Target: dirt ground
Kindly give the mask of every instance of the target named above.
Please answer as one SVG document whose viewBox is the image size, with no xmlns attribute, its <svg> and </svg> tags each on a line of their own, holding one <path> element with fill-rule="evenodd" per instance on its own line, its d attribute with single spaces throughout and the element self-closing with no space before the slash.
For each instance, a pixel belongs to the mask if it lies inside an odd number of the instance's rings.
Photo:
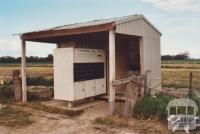
<svg viewBox="0 0 200 134">
<path fill-rule="evenodd" d="M 166 134 L 170 133 L 167 128 L 167 124 L 164 124 L 158 121 L 150 120 L 139 120 L 131 118 L 132 119 L 127 119 L 127 122 L 130 122 L 130 126 L 126 127 L 107 126 L 105 125 L 95 124 L 94 121 L 97 117 L 103 117 L 109 115 L 108 103 L 105 101 L 100 101 L 97 103 L 95 103 L 95 105 L 91 107 L 84 109 L 84 113 L 80 116 L 74 117 L 69 117 L 64 115 L 58 114 L 53 114 L 42 111 L 37 110 L 30 108 L 13 105 L 13 107 L 18 107 L 23 108 L 23 110 L 28 112 L 32 114 L 31 118 L 34 122 L 33 124 L 21 127 L 10 127 L 0 126 L 0 134 L 162 134 Z M 177 134 L 182 134 L 186 132 L 180 133 Z M 0 105 L 1 108 L 3 106 L 1 105 Z"/>
<path fill-rule="evenodd" d="M 120 128 L 118 129 L 114 128 L 110 129 L 104 129 L 97 127 L 99 126 L 94 125 L 93 120 L 97 117 L 99 117 L 104 116 L 108 114 L 108 106 L 106 102 L 103 101 L 92 107 L 84 110 L 84 112 L 81 116 L 72 118 L 65 116 L 57 114 L 52 114 L 41 111 L 35 110 L 30 108 L 24 107 L 23 110 L 27 111 L 33 114 L 31 118 L 34 122 L 34 123 L 28 126 L 15 128 L 10 127 L 0 126 L 0 134 L 80 134 L 78 133 L 85 134 L 91 134 L 112 133 L 119 133 L 124 134 L 128 132 L 133 133 L 135 133 L 134 132 L 127 129 Z"/>
</svg>

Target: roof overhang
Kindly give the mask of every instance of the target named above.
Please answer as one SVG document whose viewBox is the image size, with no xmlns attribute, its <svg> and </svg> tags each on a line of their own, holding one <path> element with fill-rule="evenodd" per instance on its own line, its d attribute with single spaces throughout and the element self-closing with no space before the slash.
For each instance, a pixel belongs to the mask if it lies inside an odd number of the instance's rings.
<svg viewBox="0 0 200 134">
<path fill-rule="evenodd" d="M 115 28 L 116 25 L 115 22 L 112 22 L 108 23 L 96 25 L 87 26 L 74 28 L 70 29 L 51 30 L 47 30 L 32 32 L 24 33 L 20 35 L 21 39 L 28 41 L 36 41 L 41 40 L 47 38 L 52 38 L 64 36 L 74 35 L 83 34 L 99 32 L 107 31 L 111 29 Z"/>
</svg>

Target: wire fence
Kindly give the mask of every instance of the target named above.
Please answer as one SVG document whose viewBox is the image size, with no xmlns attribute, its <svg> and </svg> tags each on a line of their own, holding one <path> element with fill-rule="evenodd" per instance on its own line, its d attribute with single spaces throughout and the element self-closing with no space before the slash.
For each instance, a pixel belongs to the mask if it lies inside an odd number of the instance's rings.
<svg viewBox="0 0 200 134">
<path fill-rule="evenodd" d="M 188 96 L 195 96 L 200 97 L 200 71 L 193 71 L 189 70 L 185 69 L 187 70 L 180 70 L 182 71 L 177 70 L 173 71 L 169 70 L 166 70 L 162 72 L 162 91 L 167 94 L 175 96 L 176 98 L 180 98 Z"/>
<path fill-rule="evenodd" d="M 200 72 L 196 71 L 197 72 L 193 71 L 194 72 L 186 71 L 166 71 L 162 72 L 162 87 L 166 87 L 178 89 L 191 89 L 195 90 L 200 91 Z"/>
</svg>

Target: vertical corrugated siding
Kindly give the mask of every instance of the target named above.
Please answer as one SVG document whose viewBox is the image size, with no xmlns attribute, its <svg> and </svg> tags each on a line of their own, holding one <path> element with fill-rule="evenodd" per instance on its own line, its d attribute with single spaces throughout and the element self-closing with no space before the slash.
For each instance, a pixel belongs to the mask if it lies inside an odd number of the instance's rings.
<svg viewBox="0 0 200 134">
<path fill-rule="evenodd" d="M 151 80 L 151 84 L 150 82 L 151 87 L 153 87 L 157 85 L 161 82 L 161 63 L 160 44 L 160 34 L 147 22 L 143 19 L 138 19 L 136 20 L 120 24 L 116 26 L 116 33 L 126 34 L 130 35 L 141 36 L 143 40 L 143 44 L 144 50 L 143 49 L 144 63 L 144 71 L 147 70 L 152 70 L 150 78 Z M 160 89 L 161 88 L 160 86 L 156 89 Z"/>
<path fill-rule="evenodd" d="M 142 32 L 141 28 L 142 24 L 141 25 L 142 20 L 140 19 L 138 19 L 133 21 L 127 22 L 125 22 L 117 25 L 116 29 L 116 33 L 120 33 L 124 34 L 133 35 L 134 32 L 134 35 L 141 36 L 142 36 Z"/>
<path fill-rule="evenodd" d="M 151 74 L 150 78 L 151 83 L 151 87 L 155 87 L 157 85 L 161 82 L 161 64 L 160 47 L 160 41 L 159 39 L 155 39 L 147 37 L 142 38 L 144 39 L 144 70 L 151 70 Z M 157 88 L 158 89 L 161 87 Z"/>
</svg>

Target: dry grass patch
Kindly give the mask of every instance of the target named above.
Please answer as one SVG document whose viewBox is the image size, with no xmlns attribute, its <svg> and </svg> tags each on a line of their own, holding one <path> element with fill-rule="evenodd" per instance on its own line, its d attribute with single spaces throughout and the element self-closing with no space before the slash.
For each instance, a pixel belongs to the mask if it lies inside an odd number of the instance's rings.
<svg viewBox="0 0 200 134">
<path fill-rule="evenodd" d="M 15 105 L 27 107 L 42 111 L 55 114 L 68 115 L 66 116 L 73 117 L 80 116 L 83 112 L 83 110 L 75 110 L 77 111 L 73 110 L 67 110 L 59 108 L 57 108 L 49 106 L 44 105 L 39 102 L 32 102 L 24 104 L 19 103 L 21 104 L 17 104 Z"/>
<path fill-rule="evenodd" d="M 108 116 L 106 117 L 99 117 L 94 120 L 95 125 L 96 124 L 109 126 L 122 127 L 130 127 L 131 125 L 131 123 L 130 125 L 128 121 L 127 123 L 127 119 L 123 118 L 120 118 L 116 116 L 111 117 L 113 116 Z"/>
<path fill-rule="evenodd" d="M 195 90 L 196 89 L 200 90 L 200 69 L 177 69 L 179 70 L 175 69 L 162 69 L 162 86 L 165 87 L 183 88 L 188 88 L 189 86 L 189 80 L 190 72 L 193 72 L 193 77 L 192 86 Z"/>
<path fill-rule="evenodd" d="M 1 108 L 0 111 L 0 125 L 14 127 L 19 127 L 28 125 L 32 123 L 34 122 L 30 119 L 30 117 L 32 114 L 21 109 L 16 107 L 14 107 L 10 105 L 6 105 L 6 106 Z"/>
<path fill-rule="evenodd" d="M 132 118 L 126 118 L 114 116 L 109 116 L 105 117 L 99 117 L 94 120 L 94 123 L 99 126 L 96 126 L 93 128 L 104 131 L 109 132 L 110 129 L 115 128 L 126 128 L 132 130 L 136 133 L 142 134 L 146 133 L 151 134 L 159 133 L 158 134 L 162 133 L 164 134 L 168 134 L 169 132 L 167 128 L 167 124 L 165 124 L 162 122 L 155 120 L 144 120 Z"/>
<path fill-rule="evenodd" d="M 53 67 L 27 67 L 27 75 L 32 77 L 37 76 L 45 76 L 43 77 L 53 76 Z M 20 67 L 0 67 L 0 73 L 2 76 L 6 76 L 10 75 L 10 76 L 12 75 L 12 71 L 15 70 L 20 70 Z"/>
<path fill-rule="evenodd" d="M 181 69 L 200 69 L 200 64 L 162 64 L 162 68 L 168 68 Z"/>
</svg>

